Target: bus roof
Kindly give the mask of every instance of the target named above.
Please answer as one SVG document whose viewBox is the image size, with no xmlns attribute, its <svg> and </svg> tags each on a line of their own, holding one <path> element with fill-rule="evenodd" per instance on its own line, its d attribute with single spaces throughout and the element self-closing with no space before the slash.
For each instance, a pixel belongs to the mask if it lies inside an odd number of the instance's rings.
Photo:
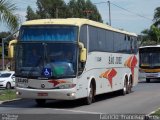
<svg viewBox="0 0 160 120">
<path fill-rule="evenodd" d="M 134 33 L 133 33 L 122 30 L 114 28 L 106 24 L 97 22 L 91 20 L 78 18 L 68 18 L 64 19 L 42 19 L 27 21 L 23 24 L 21 25 L 52 25 L 50 24 L 57 25 L 70 25 L 81 26 L 85 24 L 86 24 L 97 27 L 110 30 L 112 31 L 121 33 L 133 36 L 138 36 Z"/>
<path fill-rule="evenodd" d="M 160 47 L 160 45 L 151 45 L 149 46 L 142 46 L 138 48 L 140 49 L 147 48 L 151 48 L 156 47 L 154 48 L 159 47 Z"/>
</svg>

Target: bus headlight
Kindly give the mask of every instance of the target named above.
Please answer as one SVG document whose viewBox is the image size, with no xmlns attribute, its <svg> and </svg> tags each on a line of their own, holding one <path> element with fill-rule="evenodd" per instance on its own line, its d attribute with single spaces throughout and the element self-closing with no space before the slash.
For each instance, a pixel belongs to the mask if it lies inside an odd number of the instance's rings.
<svg viewBox="0 0 160 120">
<path fill-rule="evenodd" d="M 72 88 L 76 86 L 76 84 L 63 84 L 57 87 L 60 89 L 68 89 Z"/>
</svg>

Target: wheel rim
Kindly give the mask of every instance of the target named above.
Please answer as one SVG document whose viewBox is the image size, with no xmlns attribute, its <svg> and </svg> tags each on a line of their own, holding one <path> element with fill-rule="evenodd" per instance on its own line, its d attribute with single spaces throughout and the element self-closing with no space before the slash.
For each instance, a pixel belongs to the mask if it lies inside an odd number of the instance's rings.
<svg viewBox="0 0 160 120">
<path fill-rule="evenodd" d="M 93 89 L 91 84 L 90 89 L 88 98 L 88 102 L 89 104 L 92 103 L 93 97 Z"/>
<path fill-rule="evenodd" d="M 127 85 L 126 80 L 124 83 L 123 94 L 126 94 L 127 90 Z"/>
<path fill-rule="evenodd" d="M 92 88 L 90 88 L 90 92 L 89 97 L 91 100 L 93 97 L 93 92 Z"/>
<path fill-rule="evenodd" d="M 128 92 L 130 93 L 131 92 L 132 84 L 131 80 L 129 81 Z"/>
</svg>

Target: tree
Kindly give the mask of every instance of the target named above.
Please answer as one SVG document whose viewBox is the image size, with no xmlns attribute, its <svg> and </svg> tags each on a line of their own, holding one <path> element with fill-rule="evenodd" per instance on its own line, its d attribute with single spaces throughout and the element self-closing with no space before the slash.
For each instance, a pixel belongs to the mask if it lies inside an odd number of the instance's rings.
<svg viewBox="0 0 160 120">
<path fill-rule="evenodd" d="M 85 3 L 85 1 L 83 0 L 76 0 L 78 1 L 74 0 L 70 0 L 69 4 L 68 2 L 69 13 L 70 11 L 69 16 L 69 17 L 73 17 L 75 18 L 78 17 L 76 18 L 80 17 L 84 17 Z"/>
<path fill-rule="evenodd" d="M 140 45 L 151 45 L 156 44 L 155 36 L 154 38 L 153 35 L 150 29 L 146 29 L 141 32 L 142 33 L 141 38 L 140 36 L 141 41 Z"/>
<path fill-rule="evenodd" d="M 0 0 L 0 22 L 2 22 L 6 23 L 8 27 L 12 30 L 16 30 L 18 27 L 19 26 L 18 21 L 18 15 L 17 17 L 14 13 L 17 8 L 16 7 L 14 3 L 13 5 L 10 1 L 6 0 Z"/>
<path fill-rule="evenodd" d="M 2 42 L 2 38 L 6 38 L 8 36 L 12 34 L 9 32 L 1 32 L 0 35 L 0 43 L 3 43 Z M 5 42 L 4 47 L 5 48 L 4 51 L 6 57 L 8 53 L 8 42 Z M 0 58 L 2 55 L 2 45 L 0 44 Z M 13 37 L 9 38 L 12 39 L 13 39 Z"/>
<path fill-rule="evenodd" d="M 142 34 L 142 39 L 141 43 L 144 45 L 156 44 L 160 44 L 160 27 L 159 29 L 160 21 L 160 7 L 157 7 L 155 10 L 153 21 L 154 20 L 153 26 L 152 24 L 151 27 L 148 29 L 146 29 L 141 32 Z"/>
<path fill-rule="evenodd" d="M 160 29 L 157 27 L 153 25 L 151 26 L 151 30 L 156 38 L 157 44 L 160 43 Z"/>
<path fill-rule="evenodd" d="M 40 18 L 39 17 L 32 9 L 29 5 L 27 8 L 27 13 L 26 17 L 27 19 L 25 20 L 32 20 Z"/>
<path fill-rule="evenodd" d="M 158 7 L 155 9 L 154 16 L 154 20 L 153 18 L 154 22 L 155 27 L 156 26 L 160 25 L 160 7 Z"/>
<path fill-rule="evenodd" d="M 68 6 L 70 10 L 69 9 L 70 15 L 70 17 L 81 18 L 86 18 L 96 21 L 102 22 L 102 19 L 100 14 L 98 10 L 97 11 L 97 7 L 89 0 L 70 0 L 69 4 L 68 5 Z"/>
<path fill-rule="evenodd" d="M 96 21 L 102 22 L 102 19 L 100 14 L 95 5 L 89 0 L 70 0 L 70 1 L 67 6 L 66 3 L 62 0 L 37 0 L 37 5 L 38 9 L 37 9 L 36 13 L 30 8 L 27 9 L 27 14 L 26 16 L 27 20 L 36 19 L 37 17 L 42 19 L 49 18 L 70 18 L 68 17 L 75 18 L 87 18 Z"/>
<path fill-rule="evenodd" d="M 150 29 L 146 29 L 141 32 L 142 34 L 142 43 L 143 45 L 158 44 L 160 43 L 160 29 L 157 27 L 153 25 L 151 25 Z"/>
<path fill-rule="evenodd" d="M 87 0 L 86 3 L 86 9 L 93 11 L 91 12 L 93 13 L 89 15 L 88 18 L 95 21 L 103 22 L 100 14 L 96 6 L 97 5 L 91 4 L 93 3 L 89 0 Z"/>
<path fill-rule="evenodd" d="M 67 14 L 67 7 L 64 1 L 62 0 L 37 0 L 38 11 L 37 9 L 36 13 L 41 17 L 39 18 L 66 18 Z"/>
</svg>

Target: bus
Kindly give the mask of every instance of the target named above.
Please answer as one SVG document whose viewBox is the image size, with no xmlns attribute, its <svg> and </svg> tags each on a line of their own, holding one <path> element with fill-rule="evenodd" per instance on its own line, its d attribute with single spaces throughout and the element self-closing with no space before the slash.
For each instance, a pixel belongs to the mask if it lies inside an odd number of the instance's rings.
<svg viewBox="0 0 160 120">
<path fill-rule="evenodd" d="M 132 87 L 136 85 L 138 81 L 138 59 L 139 59 L 137 43 L 137 36 L 136 34 L 113 28 L 105 24 L 93 21 L 87 19 L 73 18 L 67 18 L 65 19 L 41 19 L 37 20 L 27 21 L 20 27 L 18 39 L 17 41 L 15 57 L 16 61 L 16 68 L 15 66 L 17 96 L 21 98 L 35 99 L 36 103 L 39 105 L 44 105 L 47 99 L 68 100 L 73 100 L 83 98 L 87 104 L 91 104 L 94 100 L 95 96 L 101 94 L 120 90 L 122 94 L 126 94 L 131 92 Z"/>
<path fill-rule="evenodd" d="M 160 45 L 154 45 L 150 46 L 144 46 L 139 48 L 139 53 L 140 57 L 139 55 L 140 61 L 139 67 L 140 69 L 140 74 L 143 74 L 146 79 L 146 82 L 149 83 L 151 79 L 156 79 L 160 78 Z"/>
</svg>

